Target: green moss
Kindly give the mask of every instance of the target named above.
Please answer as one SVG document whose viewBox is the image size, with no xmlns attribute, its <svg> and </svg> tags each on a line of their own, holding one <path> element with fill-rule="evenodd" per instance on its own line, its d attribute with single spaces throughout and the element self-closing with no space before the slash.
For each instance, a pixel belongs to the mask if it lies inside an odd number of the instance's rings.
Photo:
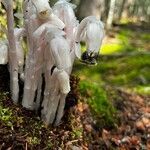
<svg viewBox="0 0 150 150">
<path fill-rule="evenodd" d="M 150 56 L 144 55 L 138 55 L 140 56 L 136 56 L 120 58 L 117 60 L 107 60 L 107 62 L 103 62 L 103 64 L 101 64 L 101 69 L 102 77 L 105 81 L 106 82 L 113 84 L 116 86 L 118 85 L 121 86 L 136 86 L 140 84 L 147 84 L 150 82 L 150 78 L 149 75 L 150 71 L 149 67 L 150 65 L 150 61 L 149 63 Z"/>
<path fill-rule="evenodd" d="M 150 86 L 138 86 L 133 89 L 134 91 L 135 92 L 139 94 L 143 94 L 148 95 L 150 96 Z"/>
<path fill-rule="evenodd" d="M 89 105 L 93 114 L 93 115 L 96 119 L 97 120 L 102 120 L 99 122 L 99 126 L 105 126 L 107 123 L 107 126 L 116 124 L 117 120 L 114 116 L 116 111 L 113 106 L 107 95 L 109 91 L 105 90 L 102 86 L 103 85 L 108 85 L 116 87 L 121 87 L 131 92 L 136 92 L 134 93 L 145 95 L 149 95 L 150 91 L 149 82 L 150 84 L 150 75 L 149 77 L 150 71 L 150 55 L 144 54 L 139 54 L 137 55 L 125 55 L 121 57 L 113 57 L 109 56 L 109 57 L 106 56 L 99 59 L 98 64 L 97 66 L 87 66 L 82 64 L 78 62 L 75 65 L 74 73 L 80 77 L 81 78 L 80 89 L 82 97 L 85 97 L 85 99 Z"/>
<path fill-rule="evenodd" d="M 121 44 L 117 44 L 113 43 L 115 44 L 106 44 L 102 45 L 100 52 L 100 54 L 107 55 L 108 54 L 112 54 L 118 52 L 120 52 L 123 48 Z"/>
<path fill-rule="evenodd" d="M 98 69 L 99 69 L 98 67 L 100 64 L 96 66 L 90 66 L 80 63 L 82 62 L 77 61 L 76 60 L 75 65 L 73 69 L 73 73 L 74 73 L 82 79 L 88 79 L 89 81 L 93 81 L 97 82 L 97 80 L 100 84 L 102 82 L 101 79 L 101 74 L 100 74 Z"/>
<path fill-rule="evenodd" d="M 150 34 L 148 33 L 143 33 L 145 34 L 141 34 L 141 39 L 146 42 L 149 42 L 150 40 Z"/>
<path fill-rule="evenodd" d="M 150 75 L 149 77 L 150 71 L 150 55 L 144 54 L 139 55 L 127 56 L 126 55 L 122 57 L 106 57 L 100 58 L 100 59 L 97 66 L 87 66 L 77 62 L 74 67 L 74 73 L 80 77 L 82 81 L 83 80 L 89 81 L 91 82 L 95 82 L 100 85 L 107 85 L 107 84 L 115 86 L 121 86 L 125 88 L 130 88 L 131 91 L 135 91 L 136 92 L 138 90 L 133 90 L 138 86 L 148 86 L 150 82 Z M 145 94 L 145 93 L 146 92 L 142 93 Z M 145 90 L 140 90 L 143 91 Z"/>
<path fill-rule="evenodd" d="M 92 112 L 94 116 L 97 120 L 99 122 L 100 120 L 100 126 L 109 126 L 107 127 L 114 126 L 116 122 L 116 120 L 115 115 L 116 111 L 112 104 L 109 100 L 105 91 L 105 89 L 104 89 L 100 86 L 95 83 L 93 83 L 85 81 L 81 81 L 80 85 L 80 89 L 82 96 L 86 98 L 87 102 L 90 106 Z"/>
</svg>

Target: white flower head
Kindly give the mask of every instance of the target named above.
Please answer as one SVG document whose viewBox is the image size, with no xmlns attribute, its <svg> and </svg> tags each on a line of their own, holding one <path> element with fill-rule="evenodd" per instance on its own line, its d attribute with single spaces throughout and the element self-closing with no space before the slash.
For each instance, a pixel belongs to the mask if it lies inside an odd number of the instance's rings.
<svg viewBox="0 0 150 150">
<path fill-rule="evenodd" d="M 52 10 L 49 4 L 48 0 L 32 0 L 32 2 L 34 5 L 36 9 L 38 17 L 41 19 L 45 19 L 50 18 L 48 17 L 52 14 Z"/>
</svg>

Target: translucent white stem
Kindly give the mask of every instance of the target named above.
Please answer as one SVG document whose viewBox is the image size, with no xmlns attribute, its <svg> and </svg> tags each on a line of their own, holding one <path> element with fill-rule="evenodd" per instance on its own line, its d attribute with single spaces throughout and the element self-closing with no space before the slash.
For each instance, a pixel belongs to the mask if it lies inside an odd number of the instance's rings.
<svg viewBox="0 0 150 150">
<path fill-rule="evenodd" d="M 11 90 L 12 98 L 15 103 L 18 103 L 19 92 L 18 77 L 18 65 L 17 61 L 16 46 L 14 32 L 14 25 L 13 8 L 13 1 L 11 0 L 9 0 L 9 3 L 7 3 L 7 9 L 6 7 L 7 15 L 7 22 L 8 34 L 9 50 L 9 63 L 10 79 L 10 86 Z"/>
<path fill-rule="evenodd" d="M 59 104 L 57 110 L 56 119 L 54 124 L 55 126 L 59 125 L 60 122 L 64 114 L 65 101 L 66 99 L 67 94 L 61 94 L 60 97 Z"/>
</svg>

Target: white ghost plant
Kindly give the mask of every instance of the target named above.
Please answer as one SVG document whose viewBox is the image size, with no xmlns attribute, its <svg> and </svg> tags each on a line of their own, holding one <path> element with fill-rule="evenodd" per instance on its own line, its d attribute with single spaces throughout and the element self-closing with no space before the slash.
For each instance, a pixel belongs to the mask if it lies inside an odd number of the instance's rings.
<svg viewBox="0 0 150 150">
<path fill-rule="evenodd" d="M 19 87 L 19 80 L 24 81 L 23 93 L 23 97 L 21 100 L 23 107 L 31 110 L 40 111 L 42 120 L 48 125 L 50 124 L 59 125 L 63 116 L 66 98 L 71 89 L 70 84 L 70 77 L 75 58 L 82 58 L 85 63 L 96 64 L 96 59 L 104 37 L 104 28 L 103 23 L 94 16 L 90 16 L 84 19 L 79 23 L 74 13 L 75 5 L 70 3 L 69 0 L 58 0 L 52 9 L 50 6 L 48 0 L 23 0 L 23 14 L 18 16 L 23 16 L 24 24 L 22 28 L 14 28 L 13 4 L 13 0 L 1 0 L 6 8 L 7 20 L 7 40 L 0 42 L 0 64 L 9 64 L 11 93 L 14 103 L 18 103 L 20 90 Z M 85 42 L 88 50 L 81 55 L 80 46 L 81 41 Z M 22 46 L 22 42 L 24 38 L 27 45 L 27 51 Z"/>
</svg>

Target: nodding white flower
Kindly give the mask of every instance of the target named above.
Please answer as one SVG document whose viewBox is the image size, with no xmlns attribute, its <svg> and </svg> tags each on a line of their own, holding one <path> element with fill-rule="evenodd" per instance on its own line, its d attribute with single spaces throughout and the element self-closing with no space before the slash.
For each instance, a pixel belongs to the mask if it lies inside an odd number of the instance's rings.
<svg viewBox="0 0 150 150">
<path fill-rule="evenodd" d="M 87 17 L 81 21 L 80 25 L 78 27 L 76 36 L 76 40 L 77 42 L 84 41 L 87 45 L 88 52 L 94 52 L 98 53 L 100 46 L 101 48 L 102 41 L 104 37 L 104 27 L 103 23 L 94 16 L 91 16 Z"/>
<path fill-rule="evenodd" d="M 32 2 L 34 5 L 36 9 L 38 17 L 41 19 L 45 19 L 49 18 L 50 14 L 51 16 L 52 10 L 49 4 L 48 0 L 41 0 L 43 1 L 39 0 L 32 0 Z"/>
</svg>

